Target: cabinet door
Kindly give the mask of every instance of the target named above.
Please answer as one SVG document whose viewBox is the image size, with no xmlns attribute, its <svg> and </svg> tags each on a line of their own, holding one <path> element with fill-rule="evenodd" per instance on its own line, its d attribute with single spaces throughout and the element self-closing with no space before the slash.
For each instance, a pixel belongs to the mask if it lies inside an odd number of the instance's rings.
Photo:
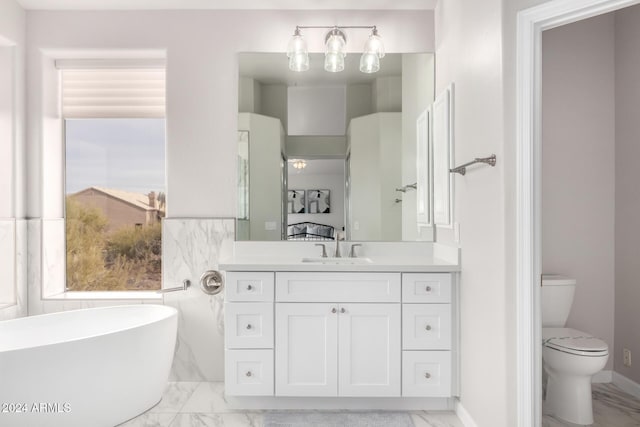
<svg viewBox="0 0 640 427">
<path fill-rule="evenodd" d="M 275 348 L 276 386 L 276 396 L 336 396 L 338 391 L 337 382 L 338 373 L 337 364 L 337 348 L 338 305 L 322 303 L 277 303 L 276 308 L 276 344 Z"/>
<path fill-rule="evenodd" d="M 400 304 L 341 304 L 339 308 L 339 364 L 340 368 L 339 391 L 339 396 L 400 396 L 401 388 L 401 315 Z"/>
</svg>

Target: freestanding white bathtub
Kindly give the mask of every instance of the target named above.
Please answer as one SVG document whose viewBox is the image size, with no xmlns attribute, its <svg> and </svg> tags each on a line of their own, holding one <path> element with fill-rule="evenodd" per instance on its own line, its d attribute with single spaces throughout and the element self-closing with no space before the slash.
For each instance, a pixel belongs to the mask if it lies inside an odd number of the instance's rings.
<svg viewBox="0 0 640 427">
<path fill-rule="evenodd" d="M 173 308 L 160 305 L 130 305 L 71 311 L 23 318 L 0 322 L 0 426 L 112 427 L 134 417 L 150 408 L 159 401 L 166 386 L 173 357 L 177 330 L 177 311 Z"/>
</svg>

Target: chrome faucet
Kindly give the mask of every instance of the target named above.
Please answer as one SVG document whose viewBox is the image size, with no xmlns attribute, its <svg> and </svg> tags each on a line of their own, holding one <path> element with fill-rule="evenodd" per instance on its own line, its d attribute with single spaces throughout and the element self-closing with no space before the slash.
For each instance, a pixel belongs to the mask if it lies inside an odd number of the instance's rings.
<svg viewBox="0 0 640 427">
<path fill-rule="evenodd" d="M 326 248 L 325 244 L 315 244 L 315 246 L 319 246 L 322 247 L 322 258 L 327 258 L 327 255 Z"/>
<path fill-rule="evenodd" d="M 355 249 L 356 247 L 360 247 L 363 245 L 361 244 L 352 244 L 351 247 L 349 255 L 350 258 L 356 258 L 357 256 Z"/>
<path fill-rule="evenodd" d="M 336 247 L 334 256 L 335 258 L 339 258 L 342 256 L 340 252 L 340 242 L 341 238 L 339 233 L 336 237 Z"/>
</svg>

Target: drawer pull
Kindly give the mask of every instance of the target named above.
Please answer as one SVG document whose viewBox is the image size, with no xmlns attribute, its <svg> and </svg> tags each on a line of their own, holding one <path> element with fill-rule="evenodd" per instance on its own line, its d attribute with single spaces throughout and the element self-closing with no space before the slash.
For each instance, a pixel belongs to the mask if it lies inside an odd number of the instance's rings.
<svg viewBox="0 0 640 427">
<path fill-rule="evenodd" d="M 247 371 L 246 374 L 247 377 L 251 377 L 252 376 L 252 372 L 251 371 Z"/>
<path fill-rule="evenodd" d="M 341 314 L 342 313 L 346 313 L 346 309 L 344 307 L 340 309 Z"/>
<path fill-rule="evenodd" d="M 246 288 L 248 290 L 246 291 L 251 291 L 253 288 L 254 287 L 250 284 L 248 284 Z"/>
<path fill-rule="evenodd" d="M 432 287 L 430 286 L 426 286 L 426 292 L 430 292 L 432 291 Z"/>
<path fill-rule="evenodd" d="M 252 325 L 251 324 L 247 324 L 246 329 L 248 330 L 252 329 Z"/>
<path fill-rule="evenodd" d="M 431 378 L 431 376 L 429 372 L 426 372 L 424 376 L 425 376 L 426 380 L 427 379 Z"/>
<path fill-rule="evenodd" d="M 426 325 L 425 329 L 428 331 L 429 331 L 433 328 L 429 325 Z"/>
<path fill-rule="evenodd" d="M 331 312 L 334 313 L 338 312 L 336 311 L 338 310 L 334 307 L 335 308 L 332 308 Z"/>
</svg>

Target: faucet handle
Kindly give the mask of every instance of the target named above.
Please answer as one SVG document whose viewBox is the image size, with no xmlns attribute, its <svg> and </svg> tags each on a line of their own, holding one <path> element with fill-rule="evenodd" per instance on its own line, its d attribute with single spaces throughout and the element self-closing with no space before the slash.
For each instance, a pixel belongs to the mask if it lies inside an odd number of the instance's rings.
<svg viewBox="0 0 640 427">
<path fill-rule="evenodd" d="M 322 258 L 327 258 L 327 255 L 326 248 L 325 244 L 318 243 L 314 245 L 317 246 L 321 246 L 322 248 Z"/>
<path fill-rule="evenodd" d="M 349 255 L 350 258 L 356 258 L 357 256 L 355 250 L 356 247 L 360 247 L 363 245 L 361 244 L 352 244 L 351 247 Z"/>
</svg>

